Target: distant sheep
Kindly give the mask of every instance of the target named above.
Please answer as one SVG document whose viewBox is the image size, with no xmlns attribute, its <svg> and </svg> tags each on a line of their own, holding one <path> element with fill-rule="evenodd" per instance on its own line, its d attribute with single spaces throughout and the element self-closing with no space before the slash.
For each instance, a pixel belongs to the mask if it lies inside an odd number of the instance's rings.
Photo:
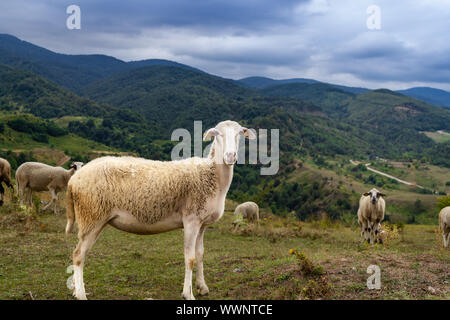
<svg viewBox="0 0 450 320">
<path fill-rule="evenodd" d="M 259 220 L 259 209 L 258 205 L 254 202 L 244 202 L 236 207 L 234 212 L 234 216 L 240 213 L 244 219 L 246 219 L 250 221 L 255 221 Z"/>
<path fill-rule="evenodd" d="M 23 205 L 25 200 L 26 204 L 32 207 L 32 192 L 50 191 L 52 199 L 43 209 L 44 211 L 53 204 L 54 206 L 54 212 L 56 215 L 57 211 L 56 204 L 58 193 L 67 187 L 68 182 L 75 172 L 82 167 L 83 163 L 81 162 L 73 162 L 70 166 L 69 171 L 61 167 L 55 167 L 45 164 L 37 162 L 25 162 L 16 170 L 16 181 L 18 193 L 21 205 Z"/>
<path fill-rule="evenodd" d="M 9 187 L 13 190 L 15 189 L 11 183 L 11 166 L 9 162 L 6 159 L 0 158 L 0 206 L 3 205 L 4 201 L 4 196 L 5 190 L 2 184 L 3 182 L 8 187 Z"/>
<path fill-rule="evenodd" d="M 358 217 L 358 222 L 361 228 L 361 242 L 364 239 L 371 244 L 374 244 L 377 240 L 377 236 L 380 231 L 380 222 L 384 219 L 385 211 L 385 200 L 381 197 L 385 197 L 385 194 L 381 193 L 376 189 L 374 188 L 368 192 L 363 194 L 360 199 L 359 204 L 359 208 L 357 213 Z"/>
<path fill-rule="evenodd" d="M 443 243 L 445 248 L 447 248 L 449 244 L 450 240 L 450 206 L 447 206 L 440 211 L 439 216 L 439 223 L 443 238 Z"/>
<path fill-rule="evenodd" d="M 223 215 L 226 195 L 232 181 L 234 164 L 237 160 L 238 141 L 241 135 L 251 139 L 257 138 L 253 132 L 233 121 L 224 121 L 205 133 L 204 140 L 209 140 L 215 136 L 208 158 L 197 157 L 176 161 L 155 161 L 131 157 L 103 157 L 90 162 L 74 175 L 68 184 L 67 197 L 67 220 L 66 233 L 70 232 L 75 219 L 78 225 L 78 234 L 79 242 L 73 253 L 74 277 L 74 295 L 79 299 L 86 299 L 83 277 L 83 269 L 86 255 L 107 223 L 123 231 L 139 234 L 156 234 L 184 227 L 185 278 L 182 296 L 186 299 L 194 299 L 192 287 L 192 272 L 196 262 L 196 285 L 200 295 L 208 294 L 209 290 L 204 280 L 203 269 L 203 236 L 207 226 L 219 220 Z"/>
</svg>

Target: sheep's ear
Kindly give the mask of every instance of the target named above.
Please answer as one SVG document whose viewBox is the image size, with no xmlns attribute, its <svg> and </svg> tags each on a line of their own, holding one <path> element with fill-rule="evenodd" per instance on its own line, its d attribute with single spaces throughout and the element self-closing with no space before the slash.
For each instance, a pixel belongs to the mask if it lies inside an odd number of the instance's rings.
<svg viewBox="0 0 450 320">
<path fill-rule="evenodd" d="M 366 196 L 369 196 L 370 194 L 371 193 L 367 192 L 362 195 Z"/>
<path fill-rule="evenodd" d="M 212 128 L 210 129 L 209 129 L 205 132 L 203 137 L 203 141 L 210 141 L 212 137 L 219 135 L 220 133 L 217 129 L 213 128 Z"/>
<path fill-rule="evenodd" d="M 379 195 L 377 196 L 386 197 L 386 194 L 380 193 L 377 194 Z"/>
<path fill-rule="evenodd" d="M 69 167 L 69 169 L 71 169 L 75 168 L 76 170 L 76 165 L 72 162 Z"/>
<path fill-rule="evenodd" d="M 241 129 L 240 133 L 245 137 L 248 139 L 256 139 L 256 135 L 253 131 L 252 129 L 244 128 L 246 127 L 241 127 Z"/>
</svg>

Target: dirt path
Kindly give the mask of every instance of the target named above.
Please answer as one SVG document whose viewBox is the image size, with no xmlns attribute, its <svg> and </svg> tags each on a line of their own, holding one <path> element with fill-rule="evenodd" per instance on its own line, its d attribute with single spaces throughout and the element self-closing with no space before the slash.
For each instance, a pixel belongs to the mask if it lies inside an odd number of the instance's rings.
<svg viewBox="0 0 450 320">
<path fill-rule="evenodd" d="M 388 174 L 375 169 L 369 167 L 370 165 L 370 163 L 366 163 L 365 165 L 368 170 L 381 175 L 397 181 L 400 183 L 408 185 L 417 187 L 423 189 L 424 189 L 424 187 L 417 184 L 402 180 L 398 178 Z M 350 161 L 353 165 L 357 165 L 361 163 L 357 161 L 350 160 Z"/>
<path fill-rule="evenodd" d="M 71 157 L 66 155 L 58 162 L 58 164 L 56 165 L 61 166 L 65 164 L 65 163 L 71 159 Z"/>
</svg>

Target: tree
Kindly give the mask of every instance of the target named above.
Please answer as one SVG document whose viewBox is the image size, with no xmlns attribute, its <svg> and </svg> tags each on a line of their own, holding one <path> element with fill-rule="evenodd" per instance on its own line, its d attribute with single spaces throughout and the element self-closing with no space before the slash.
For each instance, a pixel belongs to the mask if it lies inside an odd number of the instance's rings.
<svg viewBox="0 0 450 320">
<path fill-rule="evenodd" d="M 419 199 L 417 199 L 414 203 L 412 211 L 413 216 L 414 215 L 418 215 L 426 211 L 426 209 L 423 204 L 421 200 Z"/>
<path fill-rule="evenodd" d="M 449 196 L 441 197 L 437 199 L 437 206 L 440 210 L 444 208 L 445 207 L 450 206 L 450 194 Z"/>
</svg>

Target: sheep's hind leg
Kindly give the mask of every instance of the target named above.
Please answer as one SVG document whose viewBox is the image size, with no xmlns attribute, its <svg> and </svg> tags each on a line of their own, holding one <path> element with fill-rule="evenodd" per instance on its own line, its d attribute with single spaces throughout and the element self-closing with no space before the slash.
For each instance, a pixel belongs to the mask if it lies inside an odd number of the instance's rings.
<svg viewBox="0 0 450 320">
<path fill-rule="evenodd" d="M 28 188 L 26 192 L 26 202 L 29 207 L 32 207 L 32 192 L 31 188 Z"/>
<path fill-rule="evenodd" d="M 183 218 L 184 232 L 184 244 L 185 266 L 185 277 L 183 290 L 182 295 L 184 299 L 189 300 L 195 300 L 192 290 L 192 275 L 193 269 L 195 262 L 196 244 L 196 240 L 198 236 L 200 230 L 201 224 L 197 221 L 191 216 Z"/>
<path fill-rule="evenodd" d="M 196 253 L 195 251 L 196 257 L 197 268 L 196 271 L 196 287 L 200 295 L 205 295 L 209 293 L 209 289 L 206 284 L 204 279 L 203 264 L 203 256 L 204 252 L 203 239 L 204 233 L 206 229 L 206 226 L 202 226 L 197 237 L 196 244 Z"/>
<path fill-rule="evenodd" d="M 25 201 L 26 201 L 25 196 L 25 187 L 21 185 L 18 185 L 17 192 L 17 194 L 19 198 L 19 203 L 21 206 L 24 205 Z"/>
<path fill-rule="evenodd" d="M 87 300 L 84 284 L 83 277 L 83 270 L 86 257 L 87 254 L 92 247 L 99 235 L 105 224 L 102 225 L 89 232 L 84 233 L 80 230 L 78 237 L 79 237 L 79 241 L 77 246 L 73 253 L 74 275 L 74 295 L 77 299 L 82 300 Z"/>
</svg>

